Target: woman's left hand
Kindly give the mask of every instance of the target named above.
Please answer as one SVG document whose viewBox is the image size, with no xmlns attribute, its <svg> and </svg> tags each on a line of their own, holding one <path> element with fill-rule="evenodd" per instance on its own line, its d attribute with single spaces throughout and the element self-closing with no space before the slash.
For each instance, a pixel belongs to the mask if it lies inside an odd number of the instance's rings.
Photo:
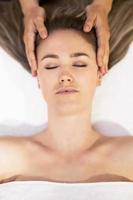
<svg viewBox="0 0 133 200">
<path fill-rule="evenodd" d="M 104 75 L 108 70 L 109 51 L 109 44 L 110 34 L 108 20 L 108 16 L 109 12 L 107 12 L 107 8 L 106 10 L 104 5 L 103 5 L 92 3 L 86 7 L 86 20 L 84 26 L 84 30 L 85 32 L 89 32 L 92 28 L 94 26 L 96 30 L 97 37 L 98 43 L 97 61 L 97 63 L 100 68 L 101 73 Z"/>
</svg>

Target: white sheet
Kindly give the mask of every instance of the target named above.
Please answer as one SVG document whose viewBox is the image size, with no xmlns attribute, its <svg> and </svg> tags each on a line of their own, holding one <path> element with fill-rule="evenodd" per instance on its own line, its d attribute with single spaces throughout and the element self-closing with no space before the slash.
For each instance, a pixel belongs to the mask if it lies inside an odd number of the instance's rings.
<svg viewBox="0 0 133 200">
<path fill-rule="evenodd" d="M 23 70 L 21 66 L 9 56 L 0 48 L 0 135 L 30 135 L 35 133 L 41 130 L 47 126 L 47 106 L 37 85 L 37 79 L 33 77 L 24 70 Z M 130 48 L 125 58 L 110 70 L 108 74 L 103 77 L 102 86 L 97 88 L 96 93 L 94 98 L 94 102 L 92 112 L 92 122 L 96 129 L 102 133 L 106 135 L 111 135 L 115 136 L 120 135 L 133 135 L 133 69 L 132 63 L 133 48 L 133 44 L 131 44 Z"/>
<path fill-rule="evenodd" d="M 78 183 L 74 184 L 62 183 L 57 183 L 41 181 L 16 181 L 18 182 L 13 182 L 2 184 L 0 186 L 0 200 L 132 200 L 133 198 L 133 183 L 127 182 L 111 182 L 89 183 Z"/>
</svg>

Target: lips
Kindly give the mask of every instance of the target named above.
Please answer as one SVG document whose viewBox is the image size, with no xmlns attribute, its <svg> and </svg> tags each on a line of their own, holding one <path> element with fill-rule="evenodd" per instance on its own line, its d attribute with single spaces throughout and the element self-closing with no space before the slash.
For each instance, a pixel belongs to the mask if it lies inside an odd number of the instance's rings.
<svg viewBox="0 0 133 200">
<path fill-rule="evenodd" d="M 77 92 L 79 91 L 73 88 L 62 88 L 55 93 L 57 94 L 64 93 L 68 93 Z"/>
</svg>

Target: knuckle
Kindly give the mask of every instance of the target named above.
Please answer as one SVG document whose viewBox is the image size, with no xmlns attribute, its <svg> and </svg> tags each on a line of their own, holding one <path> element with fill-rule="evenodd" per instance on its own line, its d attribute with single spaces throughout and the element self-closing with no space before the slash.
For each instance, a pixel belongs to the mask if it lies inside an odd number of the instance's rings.
<svg viewBox="0 0 133 200">
<path fill-rule="evenodd" d="M 26 20 L 25 19 L 25 24 L 27 28 L 30 26 L 32 26 L 33 22 L 33 18 L 31 17 L 29 18 Z"/>
<path fill-rule="evenodd" d="M 39 32 L 43 30 L 42 25 L 38 24 L 37 27 L 37 28 Z"/>
<path fill-rule="evenodd" d="M 93 18 L 95 14 L 95 12 L 93 12 L 93 10 L 89 8 L 86 9 L 86 14 L 87 18 Z"/>
<path fill-rule="evenodd" d="M 39 20 L 37 24 L 36 24 L 38 27 L 43 29 L 44 25 L 44 23 L 40 21 Z"/>
<path fill-rule="evenodd" d="M 33 59 L 34 57 L 34 53 L 33 49 L 30 48 L 28 52 L 30 53 L 28 53 L 30 58 Z"/>
<path fill-rule="evenodd" d="M 34 42 L 31 40 L 29 40 L 28 44 L 28 48 L 30 52 L 33 51 L 34 47 Z"/>
<path fill-rule="evenodd" d="M 29 39 L 34 36 L 34 31 L 33 30 L 29 30 L 27 33 L 27 38 Z"/>
<path fill-rule="evenodd" d="M 98 54 L 99 58 L 103 59 L 104 54 L 104 50 L 100 51 Z"/>
<path fill-rule="evenodd" d="M 86 22 L 86 24 L 90 25 L 91 23 L 92 25 L 93 19 L 94 18 L 89 17 L 87 17 Z"/>
<path fill-rule="evenodd" d="M 38 16 L 37 16 L 35 19 L 35 21 L 36 23 L 44 21 L 42 19 L 42 17 Z"/>
<path fill-rule="evenodd" d="M 40 24 L 39 29 L 41 32 L 45 31 L 45 28 L 41 25 Z"/>
<path fill-rule="evenodd" d="M 30 52 L 29 55 L 30 58 L 33 62 L 35 59 L 35 57 L 33 52 Z"/>
</svg>

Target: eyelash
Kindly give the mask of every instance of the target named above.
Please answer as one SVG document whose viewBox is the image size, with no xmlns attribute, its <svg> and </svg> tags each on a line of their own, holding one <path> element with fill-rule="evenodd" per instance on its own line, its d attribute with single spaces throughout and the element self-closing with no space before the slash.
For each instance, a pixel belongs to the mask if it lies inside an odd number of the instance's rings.
<svg viewBox="0 0 133 200">
<path fill-rule="evenodd" d="M 46 67 L 44 68 L 49 70 L 50 69 L 54 69 L 58 67 L 59 66 L 54 66 L 56 67 L 52 67 L 48 68 L 50 67 Z M 85 65 L 72 65 L 75 66 L 82 67 L 86 67 L 88 65 L 83 64 Z"/>
</svg>

